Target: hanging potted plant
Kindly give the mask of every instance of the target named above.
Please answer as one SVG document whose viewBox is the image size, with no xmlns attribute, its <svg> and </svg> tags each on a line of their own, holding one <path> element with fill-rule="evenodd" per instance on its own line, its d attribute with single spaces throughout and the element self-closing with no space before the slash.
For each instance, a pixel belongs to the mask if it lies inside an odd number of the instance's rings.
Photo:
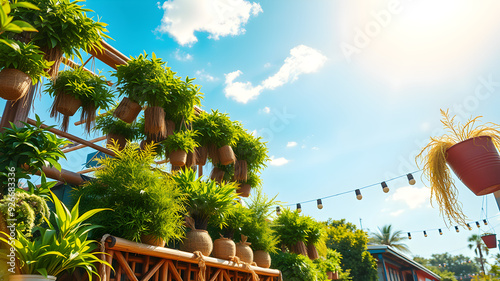
<svg viewBox="0 0 500 281">
<path fill-rule="evenodd" d="M 340 265 L 342 257 L 341 254 L 331 249 L 327 249 L 327 252 L 326 257 L 321 257 L 313 261 L 321 272 L 326 272 L 328 280 L 337 280 L 341 277 L 339 277 L 339 272 L 341 272 L 341 267 Z"/>
<path fill-rule="evenodd" d="M 450 118 L 447 111 L 440 110 L 443 117 L 441 121 L 448 133 L 440 137 L 433 137 L 428 145 L 422 149 L 421 153 L 416 157 L 423 165 L 423 173 L 430 183 L 432 195 L 438 202 L 441 213 L 445 215 L 450 222 L 456 222 L 460 224 L 465 224 L 465 217 L 457 198 L 457 189 L 451 176 L 449 166 L 466 186 L 477 195 L 484 195 L 500 189 L 500 157 L 497 150 L 500 145 L 500 126 L 492 123 L 487 123 L 483 125 L 476 125 L 479 117 L 470 120 L 463 125 L 454 122 L 455 117 Z"/>
<path fill-rule="evenodd" d="M 240 181 L 238 184 L 238 188 L 235 192 L 241 197 L 248 197 L 250 196 L 251 188 L 253 187 L 257 187 L 261 186 L 262 182 L 262 181 L 258 175 L 253 172 L 249 172 L 246 181 Z"/>
<path fill-rule="evenodd" d="M 109 88 L 103 76 L 96 76 L 87 71 L 82 68 L 77 68 L 60 72 L 56 79 L 52 83 L 48 83 L 47 88 L 45 91 L 54 97 L 50 116 L 58 118 L 60 113 L 64 115 L 62 126 L 62 131 L 67 131 L 69 123 L 69 117 L 74 115 L 81 105 L 82 108 L 80 120 L 85 123 L 85 128 L 86 132 L 90 132 L 96 116 L 96 110 L 101 109 L 106 110 L 112 102 L 114 97 L 113 93 Z"/>
<path fill-rule="evenodd" d="M 497 247 L 497 243 L 496 234 L 489 233 L 485 233 L 481 235 L 481 238 L 487 247 L 488 248 L 492 249 Z"/>
<path fill-rule="evenodd" d="M 97 269 L 97 264 L 102 264 L 112 267 L 109 263 L 99 258 L 99 256 L 104 253 L 94 251 L 97 247 L 97 241 L 88 240 L 87 237 L 89 231 L 97 227 L 84 223 L 85 220 L 101 212 L 109 209 L 93 209 L 79 216 L 78 213 L 79 203 L 78 201 L 70 212 L 63 203 L 62 204 L 56 196 L 52 194 L 52 199 L 55 206 L 55 214 L 54 218 L 56 222 L 53 224 L 46 218 L 47 227 L 37 227 L 38 234 L 36 238 L 31 239 L 21 232 L 17 232 L 16 238 L 10 238 L 8 234 L 1 232 L 0 241 L 10 245 L 16 249 L 16 256 L 20 264 L 20 275 L 11 275 L 9 280 L 21 281 L 24 280 L 41 281 L 46 280 L 56 280 L 57 277 L 66 271 L 70 271 L 80 268 L 84 270 L 91 279 L 92 274 L 98 274 Z"/>
<path fill-rule="evenodd" d="M 243 128 L 241 124 L 235 121 L 235 126 L 238 132 L 238 139 L 233 148 L 234 153 L 237 159 L 234 166 L 234 180 L 243 182 L 247 181 L 248 173 L 250 171 L 257 172 L 268 166 L 265 164 L 269 159 L 267 155 L 268 151 L 265 143 L 263 142 L 261 137 L 256 137 Z"/>
<path fill-rule="evenodd" d="M 120 151 L 116 146 L 110 147 L 117 155 L 113 158 L 101 158 L 97 160 L 102 168 L 94 170 L 94 180 L 85 182 L 85 184 L 77 189 L 76 195 L 81 197 L 82 206 L 86 209 L 106 207 L 112 208 L 115 212 L 107 212 L 93 218 L 88 222 L 104 227 L 94 231 L 92 236 L 101 237 L 105 234 L 109 234 L 133 241 L 146 243 L 162 247 L 166 242 L 179 240 L 183 237 L 184 229 L 183 225 L 184 201 L 181 191 L 169 175 L 158 169 L 152 169 L 156 155 L 154 151 L 154 145 L 146 145 L 145 149 L 140 150 L 138 143 L 132 143 Z"/>
<path fill-rule="evenodd" d="M 173 176 L 174 179 L 181 190 L 186 196 L 187 204 L 186 202 L 187 213 L 190 219 L 188 219 L 191 230 L 187 232 L 186 237 L 180 249 L 192 252 L 200 251 L 206 256 L 210 255 L 213 246 L 211 238 L 207 231 L 207 227 L 210 220 L 215 217 L 224 216 L 230 209 L 236 197 L 234 192 L 235 188 L 234 184 L 230 183 L 226 183 L 218 184 L 212 180 L 204 181 L 200 178 L 196 178 L 196 172 L 190 169 L 188 169 Z"/>
<path fill-rule="evenodd" d="M 155 136 L 166 137 L 165 111 L 163 107 L 169 100 L 169 92 L 174 85 L 168 84 L 173 81 L 171 71 L 165 68 L 166 64 L 153 53 L 150 59 L 146 53 L 133 58 L 125 65 L 117 66 L 117 70 L 112 75 L 117 77 L 117 84 L 120 95 L 126 98 L 120 103 L 115 112 L 115 116 L 130 124 L 135 119 L 145 105 L 147 107 L 144 113 L 145 121 L 145 131 L 148 135 Z"/>
<path fill-rule="evenodd" d="M 324 227 L 322 223 L 315 221 L 312 219 L 310 219 L 308 225 L 309 225 L 307 233 L 308 233 L 305 243 L 307 247 L 307 252 L 308 256 L 311 260 L 315 260 L 319 258 L 319 255 L 316 246 L 323 241 L 323 238 L 325 234 L 324 231 Z"/>
<path fill-rule="evenodd" d="M 136 124 L 129 124 L 113 116 L 113 110 L 110 111 L 97 117 L 96 116 L 95 125 L 93 128 L 94 131 L 100 130 L 103 134 L 107 136 L 107 146 L 113 145 L 113 141 L 118 144 L 118 149 L 121 150 L 125 147 L 127 141 L 134 141 L 139 139 L 140 134 L 139 129 Z"/>
<path fill-rule="evenodd" d="M 212 154 L 211 152 L 212 163 L 217 164 L 218 162 L 217 152 L 214 145 L 211 144 L 214 142 L 214 137 L 218 132 L 216 128 L 215 118 L 215 114 L 209 114 L 205 112 L 201 112 L 198 116 L 195 116 L 192 122 L 192 128 L 198 132 L 196 140 L 199 145 L 196 149 L 197 155 L 197 164 L 202 166 L 206 164 L 208 156 L 208 146 L 212 147 Z"/>
<path fill-rule="evenodd" d="M 77 3 L 81 1 L 59 0 L 28 0 L 40 9 L 16 9 L 12 14 L 14 17 L 31 23 L 37 32 L 26 34 L 25 41 L 30 40 L 44 52 L 46 60 L 50 61 L 54 61 L 54 63 L 48 72 L 54 80 L 57 75 L 61 64 L 63 54 L 69 57 L 77 56 L 83 62 L 80 50 L 87 52 L 92 51 L 99 51 L 103 50 L 101 42 L 104 38 L 111 38 L 104 33 L 107 32 L 105 23 L 98 22 L 87 16 L 87 13 L 94 12 Z"/>
<path fill-rule="evenodd" d="M 182 130 L 184 131 L 179 131 L 170 136 L 163 141 L 162 140 L 162 144 L 165 148 L 165 152 L 169 159 L 172 165 L 181 167 L 185 165 L 187 159 L 188 153 L 193 153 L 195 148 L 198 144 L 197 144 L 194 139 L 198 133 L 196 131 L 188 130 Z"/>
<path fill-rule="evenodd" d="M 30 43 L 26 44 L 20 42 L 16 42 L 18 49 L 14 49 L 9 46 L 4 44 L 0 44 L 0 64 L 1 68 L 0 75 L 0 97 L 11 101 L 15 101 L 27 94 L 31 86 L 37 84 L 41 77 L 49 77 L 45 69 L 48 69 L 53 63 L 45 60 L 43 52 L 40 51 L 38 47 Z"/>
<path fill-rule="evenodd" d="M 309 221 L 307 217 L 300 215 L 298 211 L 293 211 L 286 207 L 273 223 L 273 227 L 279 240 L 283 248 L 286 247 L 290 252 L 303 255 L 307 257 L 307 249 L 304 242 L 307 241 L 308 232 L 309 226 Z"/>
</svg>

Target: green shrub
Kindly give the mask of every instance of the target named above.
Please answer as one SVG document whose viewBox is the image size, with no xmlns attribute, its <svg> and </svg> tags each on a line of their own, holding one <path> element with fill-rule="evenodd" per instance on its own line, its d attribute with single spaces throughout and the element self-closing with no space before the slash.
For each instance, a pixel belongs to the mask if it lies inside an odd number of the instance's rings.
<svg viewBox="0 0 500 281">
<path fill-rule="evenodd" d="M 16 229 L 22 233 L 27 237 L 31 236 L 33 227 L 43 224 L 43 217 L 50 217 L 49 209 L 45 200 L 41 197 L 36 195 L 17 191 L 13 197 L 9 195 L 0 200 L 0 210 L 6 219 L 7 218 L 16 219 Z M 13 206 L 8 203 L 12 203 L 14 207 L 13 212 L 8 208 Z"/>
<path fill-rule="evenodd" d="M 164 146 L 167 153 L 179 150 L 187 152 L 193 152 L 198 145 L 198 144 L 195 140 L 197 133 L 196 131 L 188 130 L 178 131 L 173 134 L 174 135 L 169 136 L 164 140 L 162 141 L 162 145 Z"/>
<path fill-rule="evenodd" d="M 113 116 L 114 109 L 102 115 L 96 117 L 95 124 L 93 128 L 94 131 L 100 130 L 104 135 L 113 134 L 119 135 L 124 137 L 128 140 L 133 141 L 140 139 L 141 134 L 138 127 L 136 123 L 128 124 L 130 123 L 125 122 L 120 119 Z"/>
<path fill-rule="evenodd" d="M 32 85 L 34 85 L 40 81 L 41 77 L 50 77 L 46 71 L 54 62 L 49 62 L 44 59 L 44 53 L 36 46 L 31 43 L 25 44 L 21 42 L 15 42 L 19 48 L 14 49 L 5 44 L 0 44 L 0 70 L 4 69 L 13 68 L 23 72 L 29 76 L 32 81 Z"/>
<path fill-rule="evenodd" d="M 292 253 L 279 252 L 275 254 L 271 254 L 272 263 L 272 267 L 281 271 L 282 273 L 283 280 L 290 281 L 314 281 L 325 280 L 326 275 L 319 271 L 314 263 L 308 258 L 302 255 L 299 255 Z"/>
</svg>

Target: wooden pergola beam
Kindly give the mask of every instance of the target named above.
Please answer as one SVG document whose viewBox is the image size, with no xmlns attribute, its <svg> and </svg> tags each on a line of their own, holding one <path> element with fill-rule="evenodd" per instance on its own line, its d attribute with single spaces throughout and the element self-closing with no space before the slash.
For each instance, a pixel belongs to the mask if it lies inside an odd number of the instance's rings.
<svg viewBox="0 0 500 281">
<path fill-rule="evenodd" d="M 77 150 L 87 147 L 87 145 L 81 144 L 75 146 L 62 150 L 63 153 L 66 153 Z M 108 138 L 106 136 L 102 136 L 95 139 L 89 141 L 89 142 L 94 143 L 99 142 Z"/>
<path fill-rule="evenodd" d="M 104 48 L 102 51 L 94 50 L 89 51 L 89 53 L 101 61 L 114 69 L 116 69 L 118 65 L 128 64 L 127 63 L 130 59 L 114 48 L 104 41 L 101 41 L 101 43 Z"/>
</svg>

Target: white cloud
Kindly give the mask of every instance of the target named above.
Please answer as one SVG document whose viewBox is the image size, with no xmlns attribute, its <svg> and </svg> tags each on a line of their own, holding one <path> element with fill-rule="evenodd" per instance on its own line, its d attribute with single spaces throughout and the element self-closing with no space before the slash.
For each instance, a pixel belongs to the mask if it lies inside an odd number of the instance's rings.
<svg viewBox="0 0 500 281">
<path fill-rule="evenodd" d="M 214 77 L 208 73 L 203 69 L 201 70 L 196 71 L 196 75 L 200 80 L 209 81 L 207 82 L 212 82 L 217 80 L 219 79 Z"/>
<path fill-rule="evenodd" d="M 425 205 L 428 206 L 431 193 L 429 188 L 425 187 L 420 188 L 412 186 L 407 186 L 396 189 L 394 193 L 385 200 L 390 201 L 402 202 L 406 204 L 410 209 L 414 209 L 422 207 Z"/>
<path fill-rule="evenodd" d="M 180 50 L 181 49 L 176 49 L 176 51 L 174 53 L 175 60 L 176 59 L 180 61 L 189 61 L 193 59 L 193 56 L 190 54 Z"/>
<path fill-rule="evenodd" d="M 195 32 L 209 32 L 208 38 L 217 40 L 221 37 L 232 35 L 239 35 L 245 33 L 244 25 L 248 22 L 250 16 L 256 16 L 263 11 L 260 4 L 243 0 L 172 0 L 163 2 L 160 8 L 164 10 L 164 14 L 162 18 L 161 23 L 155 30 L 161 33 L 167 33 L 175 39 L 179 44 L 184 45 L 192 44 L 198 41 Z"/>
<path fill-rule="evenodd" d="M 270 165 L 275 166 L 281 166 L 286 164 L 290 161 L 289 160 L 283 157 L 277 158 L 274 157 L 276 156 L 271 156 L 270 158 L 271 160 Z"/>
<path fill-rule="evenodd" d="M 395 217 L 400 215 L 406 210 L 402 209 L 400 209 L 398 210 L 390 213 L 388 214 Z"/>
<path fill-rule="evenodd" d="M 271 110 L 270 109 L 269 107 L 264 107 L 263 111 L 264 113 L 269 114 Z"/>
<path fill-rule="evenodd" d="M 292 142 L 288 142 L 286 146 L 287 147 L 294 147 L 298 145 L 298 143 L 294 141 L 290 141 Z"/>
<path fill-rule="evenodd" d="M 303 45 L 299 45 L 290 50 L 290 56 L 285 59 L 284 63 L 278 72 L 264 80 L 259 86 L 253 86 L 251 82 L 235 82 L 233 81 L 243 73 L 239 70 L 226 74 L 226 87 L 225 89 L 226 97 L 232 98 L 238 102 L 245 103 L 253 99 L 256 99 L 264 89 L 273 90 L 287 83 L 297 80 L 301 74 L 312 73 L 317 71 L 323 66 L 327 59 L 327 58 L 318 51 L 310 47 Z"/>
</svg>

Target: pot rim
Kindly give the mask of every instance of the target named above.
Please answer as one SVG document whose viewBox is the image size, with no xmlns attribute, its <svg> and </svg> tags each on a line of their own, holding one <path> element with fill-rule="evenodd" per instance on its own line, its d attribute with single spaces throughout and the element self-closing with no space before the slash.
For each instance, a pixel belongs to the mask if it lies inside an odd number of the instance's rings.
<svg viewBox="0 0 500 281">
<path fill-rule="evenodd" d="M 448 148 L 446 151 L 447 153 L 450 149 L 454 148 L 454 147 L 467 142 L 473 141 L 477 139 L 487 138 L 491 140 L 493 138 L 490 136 L 478 136 L 476 137 L 470 138 L 468 139 L 457 143 Z"/>
</svg>

